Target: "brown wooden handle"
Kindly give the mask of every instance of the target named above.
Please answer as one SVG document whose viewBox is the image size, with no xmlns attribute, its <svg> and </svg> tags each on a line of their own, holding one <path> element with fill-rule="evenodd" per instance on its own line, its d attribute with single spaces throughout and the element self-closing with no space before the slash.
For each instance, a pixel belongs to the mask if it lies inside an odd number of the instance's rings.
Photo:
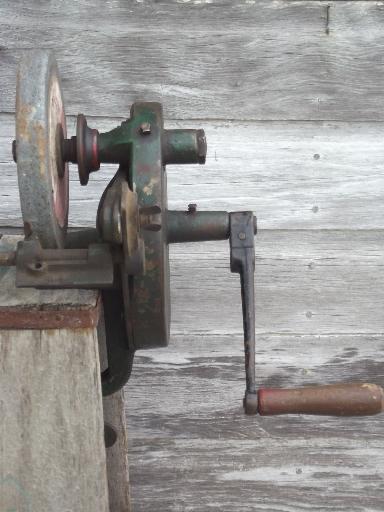
<svg viewBox="0 0 384 512">
<path fill-rule="evenodd" d="M 258 411 L 260 415 L 301 414 L 341 416 L 361 416 L 378 414 L 384 410 L 384 392 L 383 388 L 375 384 L 363 383 L 352 383 L 348 384 L 338 384 L 322 386 L 311 386 L 293 389 L 285 389 L 273 388 L 259 389 L 258 394 Z"/>
</svg>

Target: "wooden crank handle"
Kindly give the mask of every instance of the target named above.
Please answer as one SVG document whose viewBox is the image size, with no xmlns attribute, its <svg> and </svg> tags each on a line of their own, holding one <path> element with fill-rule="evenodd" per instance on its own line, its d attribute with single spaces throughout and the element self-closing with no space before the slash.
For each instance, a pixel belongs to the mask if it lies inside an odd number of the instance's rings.
<svg viewBox="0 0 384 512">
<path fill-rule="evenodd" d="M 342 416 L 363 416 L 381 413 L 384 409 L 384 389 L 378 385 L 367 383 L 349 383 L 320 386 L 311 386 L 293 389 L 266 388 L 258 390 L 258 414 L 263 415 L 300 414 Z"/>
</svg>

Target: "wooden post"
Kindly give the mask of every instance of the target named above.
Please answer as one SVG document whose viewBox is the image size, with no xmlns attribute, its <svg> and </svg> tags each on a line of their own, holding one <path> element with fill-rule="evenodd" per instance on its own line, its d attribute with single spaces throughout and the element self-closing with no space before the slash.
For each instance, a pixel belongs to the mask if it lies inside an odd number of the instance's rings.
<svg viewBox="0 0 384 512">
<path fill-rule="evenodd" d="M 106 420 L 118 429 L 118 441 L 112 449 L 115 457 L 105 460 L 103 404 L 101 392 L 97 326 L 101 307 L 98 293 L 93 291 L 73 290 L 40 291 L 32 289 L 17 289 L 14 284 L 15 269 L 2 267 L 0 273 L 0 511 L 5 512 L 61 512 L 65 511 L 98 512 L 125 512 L 129 510 L 128 497 L 124 509 L 114 495 L 114 487 L 109 485 L 111 496 L 109 501 L 107 473 L 116 474 L 116 466 L 126 469 L 125 479 L 120 477 L 119 484 L 127 483 L 126 453 L 122 453 L 123 465 L 116 452 L 117 445 L 126 449 L 126 438 L 121 396 L 105 400 Z M 15 237 L 3 237 L 0 242 L 0 250 L 8 250 L 14 245 Z M 128 496 L 128 491 L 119 489 L 120 495 Z M 119 508 L 112 508 L 112 503 L 119 503 Z"/>
<path fill-rule="evenodd" d="M 123 390 L 103 399 L 105 421 L 114 427 L 117 433 L 117 441 L 113 446 L 107 449 L 107 469 L 109 493 L 110 512 L 130 512 L 129 472 L 128 469 L 128 442 L 125 421 L 124 398 Z"/>
</svg>

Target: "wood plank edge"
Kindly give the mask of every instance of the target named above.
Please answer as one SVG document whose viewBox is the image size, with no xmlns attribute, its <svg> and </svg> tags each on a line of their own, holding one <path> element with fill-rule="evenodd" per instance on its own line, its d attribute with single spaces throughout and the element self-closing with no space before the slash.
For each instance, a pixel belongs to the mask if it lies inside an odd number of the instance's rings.
<svg viewBox="0 0 384 512">
<path fill-rule="evenodd" d="M 95 306 L 84 308 L 58 304 L 56 309 L 53 307 L 37 309 L 36 307 L 27 308 L 23 307 L 0 307 L 0 329 L 15 330 L 22 330 L 29 329 L 33 330 L 52 329 L 72 329 L 93 328 L 97 326 L 99 321 L 101 309 L 101 300 L 99 296 Z"/>
</svg>

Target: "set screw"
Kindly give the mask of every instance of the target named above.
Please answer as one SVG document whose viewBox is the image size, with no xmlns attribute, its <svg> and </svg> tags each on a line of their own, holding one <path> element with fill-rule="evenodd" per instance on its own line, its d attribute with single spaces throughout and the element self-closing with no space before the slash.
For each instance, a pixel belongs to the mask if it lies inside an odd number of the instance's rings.
<svg viewBox="0 0 384 512">
<path fill-rule="evenodd" d="M 140 125 L 140 130 L 143 135 L 149 135 L 151 132 L 151 127 L 150 123 L 146 122 L 145 122 Z"/>
</svg>

